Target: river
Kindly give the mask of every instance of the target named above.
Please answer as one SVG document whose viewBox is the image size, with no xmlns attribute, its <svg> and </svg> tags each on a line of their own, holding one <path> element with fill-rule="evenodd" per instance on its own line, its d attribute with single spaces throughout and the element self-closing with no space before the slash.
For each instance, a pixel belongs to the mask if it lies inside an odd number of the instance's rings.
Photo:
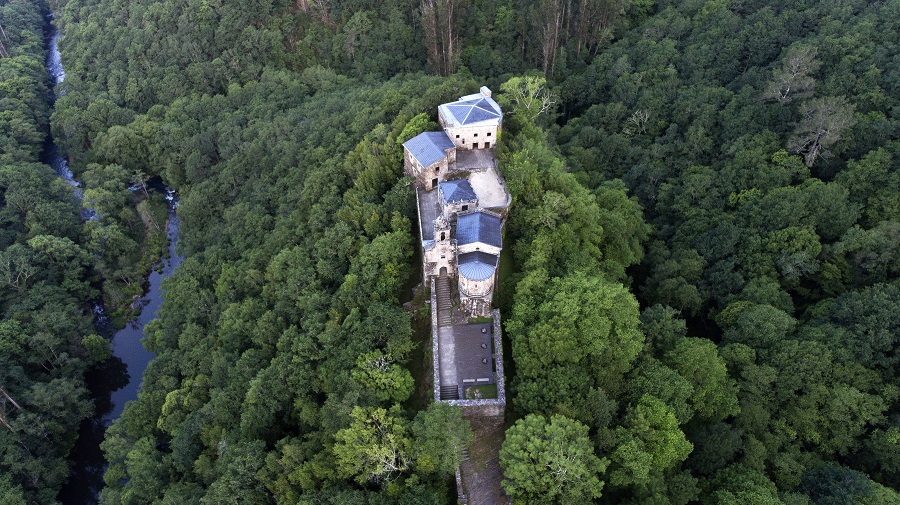
<svg viewBox="0 0 900 505">
<path fill-rule="evenodd" d="M 114 357 L 107 362 L 91 370 L 86 378 L 95 406 L 95 415 L 82 423 L 78 439 L 69 459 L 71 470 L 69 480 L 59 495 L 59 500 L 65 505 L 97 504 L 99 492 L 103 486 L 103 477 L 106 467 L 100 446 L 107 427 L 121 415 L 126 403 L 137 398 L 143 372 L 154 355 L 145 350 L 141 342 L 144 326 L 155 317 L 163 298 L 162 283 L 181 262 L 182 258 L 177 252 L 175 246 L 179 229 L 176 212 L 177 200 L 173 192 L 160 185 L 153 185 L 154 191 L 164 192 L 169 205 L 169 217 L 167 231 L 169 242 L 169 257 L 150 274 L 148 281 L 149 289 L 139 303 L 142 307 L 139 318 L 122 329 L 117 331 L 111 328 L 105 316 L 101 301 L 94 306 L 95 323 L 98 333 L 110 338 Z M 56 86 L 63 82 L 65 75 L 58 47 L 60 35 L 48 16 L 48 38 L 49 52 L 46 63 L 51 82 Z M 45 161 L 80 194 L 80 185 L 74 177 L 65 158 L 60 156 L 58 148 L 51 138 L 45 151 Z M 93 219 L 93 212 L 87 210 L 83 212 L 84 219 Z M 55 103 L 55 95 L 51 94 L 51 103 Z"/>
</svg>

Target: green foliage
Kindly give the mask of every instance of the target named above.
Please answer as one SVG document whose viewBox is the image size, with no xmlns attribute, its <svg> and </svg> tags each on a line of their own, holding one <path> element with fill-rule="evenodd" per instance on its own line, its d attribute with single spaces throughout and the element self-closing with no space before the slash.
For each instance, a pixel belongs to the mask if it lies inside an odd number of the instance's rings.
<svg viewBox="0 0 900 505">
<path fill-rule="evenodd" d="M 500 85 L 500 89 L 504 94 L 498 97 L 501 105 L 512 113 L 517 115 L 519 120 L 532 125 L 541 114 L 551 115 L 556 102 L 551 92 L 547 88 L 546 78 L 533 75 L 518 77 L 513 77 Z"/>
<path fill-rule="evenodd" d="M 343 477 L 352 477 L 361 484 L 371 481 L 382 483 L 390 483 L 409 468 L 412 462 L 411 453 L 412 449 L 408 426 L 393 413 L 389 413 L 383 409 L 366 410 L 356 406 L 351 413 L 352 422 L 350 426 L 335 434 L 336 442 L 334 449 L 337 470 Z"/>
<path fill-rule="evenodd" d="M 768 505 L 783 505 L 783 501 L 779 499 L 776 485 L 759 472 L 741 465 L 733 465 L 715 474 L 716 487 L 707 500 L 708 503 L 735 505 L 749 503 L 756 503 Z"/>
<path fill-rule="evenodd" d="M 169 183 L 180 189 L 181 248 L 188 256 L 166 285 L 166 301 L 147 330 L 147 346 L 158 356 L 144 373 L 141 396 L 110 429 L 103 447 L 110 463 L 102 503 L 146 502 L 165 496 L 219 502 L 316 502 L 323 488 L 349 491 L 383 486 L 386 500 L 430 500 L 443 495 L 444 477 L 455 466 L 470 434 L 458 416 L 436 411 L 415 422 L 415 413 L 392 408 L 411 395 L 415 383 L 406 365 L 413 347 L 411 317 L 400 305 L 411 267 L 413 196 L 404 179 L 397 140 L 416 113 L 439 102 L 460 83 L 419 76 L 373 86 L 314 73 L 300 74 L 268 69 L 256 83 L 230 87 L 226 95 L 180 98 L 171 106 L 159 106 L 121 126 L 145 131 L 150 121 L 158 124 L 143 145 Z M 144 177 L 128 160 L 90 148 L 86 156 L 102 155 L 103 163 L 91 164 L 83 177 L 101 202 Z M 148 220 L 139 203 L 136 213 L 102 214 L 90 236 L 125 249 L 131 236 L 126 215 Z M 128 272 L 134 259 L 100 263 L 111 271 Z M 373 433 L 373 418 L 394 430 L 389 438 Z M 435 431 L 453 428 L 459 436 L 438 438 Z M 396 449 L 399 455 L 393 461 L 385 455 Z"/>
<path fill-rule="evenodd" d="M 608 461 L 597 457 L 588 437 L 588 428 L 580 423 L 560 415 L 554 415 L 547 419 L 540 415 L 530 414 L 508 429 L 500 454 L 500 464 L 504 473 L 503 487 L 515 503 L 575 503 L 600 497 L 604 484 L 600 477 L 606 469 Z"/>
<path fill-rule="evenodd" d="M 372 392 L 379 401 L 385 402 L 390 400 L 396 403 L 400 403 L 408 399 L 412 392 L 414 381 L 408 371 L 393 363 L 390 357 L 384 355 L 379 349 L 359 356 L 356 361 L 356 367 L 351 374 L 354 380 L 364 387 Z"/>
<path fill-rule="evenodd" d="M 806 476 L 800 489 L 815 503 L 825 505 L 844 503 L 856 503 L 870 505 L 877 505 L 893 503 L 900 499 L 900 493 L 874 482 L 862 473 L 846 468 L 835 466 L 829 466 L 811 472 Z"/>
<path fill-rule="evenodd" d="M 0 5 L 0 25 L 4 26 L 5 35 L 1 40 L 6 53 L 0 59 L 0 110 L 0 163 L 6 165 L 21 162 L 37 161 L 43 147 L 49 116 L 47 76 L 44 64 L 43 37 L 43 16 L 47 6 L 42 3 L 19 0 L 13 0 Z"/>
<path fill-rule="evenodd" d="M 5 421 L 0 427 L 0 503 L 14 505 L 29 503 L 53 503 L 70 473 L 66 459 L 75 443 L 81 422 L 93 414 L 94 406 L 88 395 L 86 373 L 111 357 L 108 341 L 93 332 L 89 301 L 97 296 L 93 287 L 92 258 L 82 232 L 78 201 L 72 189 L 49 167 L 39 162 L 47 135 L 49 112 L 47 76 L 44 66 L 44 17 L 47 11 L 46 3 L 14 0 L 0 4 L 0 46 L 0 180 L 0 334 L 0 386 L 11 399 L 0 395 L 0 415 Z"/>
<path fill-rule="evenodd" d="M 648 482 L 652 474 L 667 470 L 686 459 L 692 448 L 692 444 L 686 440 L 683 432 L 679 429 L 677 419 L 669 407 L 661 400 L 651 395 L 644 395 L 625 418 L 625 427 L 617 428 L 616 435 L 618 446 L 611 455 L 613 465 L 610 471 L 610 483 L 618 485 L 638 484 Z"/>
<path fill-rule="evenodd" d="M 739 412 L 736 381 L 728 377 L 725 363 L 719 355 L 715 344 L 709 340 L 697 338 L 683 338 L 676 343 L 675 348 L 666 354 L 666 361 L 683 377 L 691 383 L 693 391 L 689 400 L 698 417 L 706 421 L 720 421 Z"/>
<path fill-rule="evenodd" d="M 96 363 L 110 359 L 113 354 L 108 340 L 95 334 L 85 336 L 82 340 L 82 344 L 87 351 L 91 361 Z"/>
<path fill-rule="evenodd" d="M 454 474 L 455 470 L 463 462 L 463 452 L 469 448 L 473 441 L 473 436 L 468 420 L 463 419 L 461 409 L 442 402 L 433 403 L 424 411 L 419 412 L 416 416 L 412 429 L 415 442 L 415 461 L 416 471 L 427 474 L 434 473 L 441 477 L 448 477 Z"/>
<path fill-rule="evenodd" d="M 0 478 L 0 504 L 5 505 L 22 505 L 26 504 L 25 498 L 21 488 L 13 484 L 9 475 L 6 475 Z"/>
<path fill-rule="evenodd" d="M 529 424 L 543 445 L 580 454 L 584 479 L 557 490 L 545 470 L 507 476 L 518 500 L 576 502 L 599 499 L 599 453 L 612 461 L 602 503 L 805 503 L 806 499 L 891 500 L 898 483 L 896 338 L 898 215 L 896 36 L 896 3 L 784 4 L 706 2 L 469 2 L 448 19 L 461 73 L 442 80 L 423 76 L 428 60 L 419 2 L 389 0 L 379 3 L 158 3 L 124 7 L 115 0 L 58 1 L 67 76 L 51 129 L 85 183 L 85 195 L 101 214 L 83 230 L 68 192 L 32 165 L 47 121 L 41 57 L 36 50 L 0 60 L 2 228 L 0 274 L 4 307 L 17 323 L 2 326 L 0 348 L 25 364 L 1 368 L 13 381 L 90 355 L 80 345 L 90 329 L 59 333 L 51 321 L 78 321 L 78 302 L 47 307 L 22 293 L 57 301 L 46 285 L 58 282 L 83 301 L 91 268 L 108 280 L 103 293 L 110 305 L 126 306 L 149 266 L 144 233 L 165 219 L 126 188 L 157 174 L 180 192 L 184 264 L 168 283 L 160 319 L 148 327 L 148 345 L 158 356 L 145 375 L 141 397 L 110 430 L 104 447 L 110 462 L 103 502 L 431 503 L 445 499 L 445 477 L 469 439 L 457 413 L 435 406 L 417 415 L 393 407 L 408 397 L 415 381 L 404 367 L 412 349 L 410 317 L 400 306 L 414 272 L 415 211 L 400 159 L 402 141 L 434 127 L 434 106 L 486 82 L 506 106 L 498 164 L 513 199 L 504 237 L 513 265 L 501 289 L 509 295 L 505 332 L 511 342 L 510 395 L 521 421 L 509 430 L 507 446 L 529 450 L 519 431 Z M 4 24 L 41 21 L 27 2 L 9 1 L 0 8 Z M 38 30 L 11 32 L 17 48 L 40 48 Z M 11 485 L 33 494 L 17 468 Z M 840 495 L 841 478 L 856 495 Z M 821 471 L 836 460 L 848 469 Z"/>
<path fill-rule="evenodd" d="M 622 286 L 596 277 L 589 277 L 583 274 L 574 274 L 562 279 L 556 279 L 547 284 L 544 301 L 536 308 L 521 303 L 514 306 L 513 317 L 507 321 L 507 330 L 513 337 L 513 355 L 517 368 L 517 381 L 535 380 L 554 368 L 565 369 L 570 373 L 587 376 L 591 383 L 610 392 L 618 392 L 621 387 L 617 379 L 630 369 L 643 344 L 643 336 L 638 329 L 638 313 L 636 301 Z M 571 401 L 563 396 L 555 397 L 545 390 L 540 401 L 548 405 Z M 521 402 L 538 401 L 520 397 Z"/>
</svg>

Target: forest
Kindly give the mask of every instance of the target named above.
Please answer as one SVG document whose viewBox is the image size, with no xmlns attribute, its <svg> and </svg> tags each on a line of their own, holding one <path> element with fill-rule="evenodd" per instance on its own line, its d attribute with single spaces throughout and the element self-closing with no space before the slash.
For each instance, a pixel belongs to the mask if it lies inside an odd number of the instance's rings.
<svg viewBox="0 0 900 505">
<path fill-rule="evenodd" d="M 251 0 L 225 3 L 219 0 L 0 0 L 0 213 L 0 385 L 22 408 L 0 398 L 0 461 L 0 503 L 55 503 L 79 421 L 93 413 L 84 376 L 111 362 L 108 342 L 91 327 L 90 300 L 101 296 L 121 322 L 130 318 L 127 303 L 160 250 L 160 206 L 127 189 L 157 176 L 179 193 L 183 263 L 168 281 L 160 317 L 147 327 L 144 346 L 157 355 L 144 374 L 141 392 L 106 433 L 104 504 L 191 503 L 413 504 L 456 503 L 453 471 L 474 439 L 459 409 L 429 401 L 427 323 L 418 265 L 415 196 L 402 171 L 402 142 L 436 127 L 436 106 L 488 84 L 506 112 L 496 152 L 512 198 L 497 303 L 503 315 L 509 401 L 501 460 L 504 490 L 514 503 L 875 505 L 900 503 L 900 50 L 900 1 L 624 0 Z M 43 59 L 46 12 L 63 34 L 61 49 L 67 75 L 52 110 Z M 50 132 L 84 185 L 84 205 L 40 158 Z M 81 205 L 99 209 L 100 219 L 81 221 Z"/>
<path fill-rule="evenodd" d="M 0 178 L 0 376 L 0 504 L 54 503 L 58 492 L 69 475 L 66 458 L 75 442 L 80 423 L 95 412 L 88 393 L 88 375 L 104 367 L 114 366 L 108 341 L 95 333 L 89 301 L 97 296 L 92 254 L 82 232 L 81 205 L 69 185 L 40 159 L 48 129 L 50 109 L 43 36 L 46 7 L 32 1 L 14 0 L 0 3 L 0 25 L 5 33 L 0 40 Z"/>
</svg>

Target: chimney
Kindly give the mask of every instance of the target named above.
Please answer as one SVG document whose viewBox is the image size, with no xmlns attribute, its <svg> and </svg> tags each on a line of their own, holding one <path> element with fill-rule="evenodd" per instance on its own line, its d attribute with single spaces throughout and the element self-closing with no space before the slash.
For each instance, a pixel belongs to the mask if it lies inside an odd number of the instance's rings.
<svg viewBox="0 0 900 505">
<path fill-rule="evenodd" d="M 490 89 L 486 86 L 482 86 L 480 89 L 480 93 L 485 97 L 491 97 L 492 93 Z"/>
</svg>

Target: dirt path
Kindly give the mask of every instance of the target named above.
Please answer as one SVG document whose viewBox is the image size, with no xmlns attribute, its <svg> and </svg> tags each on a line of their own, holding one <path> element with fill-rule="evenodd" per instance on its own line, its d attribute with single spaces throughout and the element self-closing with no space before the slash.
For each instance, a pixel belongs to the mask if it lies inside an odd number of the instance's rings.
<svg viewBox="0 0 900 505">
<path fill-rule="evenodd" d="M 507 505 L 507 499 L 501 488 L 502 474 L 499 464 L 499 451 L 502 444 L 505 425 L 502 418 L 486 417 L 470 418 L 471 425 L 474 433 L 474 441 L 467 458 L 460 467 L 460 471 L 468 505 Z"/>
</svg>

